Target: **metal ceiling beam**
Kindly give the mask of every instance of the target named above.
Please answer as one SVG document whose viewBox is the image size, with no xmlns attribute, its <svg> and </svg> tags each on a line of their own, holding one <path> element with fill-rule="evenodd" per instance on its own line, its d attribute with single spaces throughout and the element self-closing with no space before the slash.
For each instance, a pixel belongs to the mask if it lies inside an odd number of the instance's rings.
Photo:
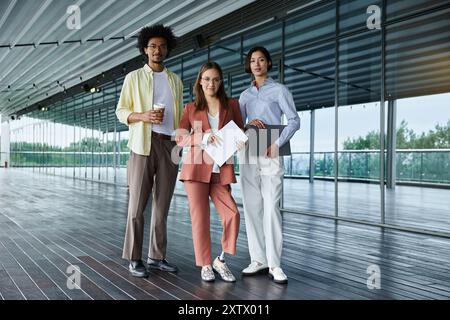
<svg viewBox="0 0 450 320">
<path fill-rule="evenodd" d="M 56 29 L 61 27 L 61 25 L 65 23 L 67 18 L 70 15 L 67 13 L 61 17 L 44 35 L 39 38 L 35 44 L 35 46 L 37 46 L 47 39 L 47 37 L 53 33 Z M 0 82 L 3 78 L 4 80 L 8 74 L 15 69 L 15 67 L 28 57 L 30 53 L 34 51 L 34 47 L 33 49 L 29 51 L 25 54 L 22 54 L 22 57 L 13 65 L 0 77 Z M 74 5 L 80 6 L 87 0 L 80 0 Z M 42 59 L 44 59 L 48 54 L 48 53 L 45 55 L 43 55 Z M 19 77 L 16 78 L 20 78 L 20 75 Z"/>
<path fill-rule="evenodd" d="M 207 18 L 212 21 L 219 18 L 224 15 L 220 13 L 225 10 L 233 11 L 239 9 L 239 8 L 248 4 L 254 2 L 254 0 L 234 0 L 234 3 L 224 2 L 217 4 L 212 12 L 204 13 L 196 17 L 194 21 L 189 20 L 184 22 L 180 25 L 180 30 L 178 31 L 183 34 L 187 33 L 198 28 L 202 26 L 201 20 Z"/>
<path fill-rule="evenodd" d="M 10 49 L 12 49 L 20 40 L 30 29 L 37 20 L 43 13 L 47 7 L 51 4 L 52 0 L 46 0 L 44 3 L 33 16 L 30 20 L 16 37 L 10 45 Z M 0 58 L 0 63 L 1 63 L 11 50 L 10 50 L 7 53 Z"/>
<path fill-rule="evenodd" d="M 25 34 L 31 29 L 33 25 L 39 18 L 44 12 L 46 8 L 50 5 L 53 0 L 46 0 L 44 3 L 33 16 L 31 19 L 22 30 L 13 42 L 12 41 L 11 48 L 12 48 L 16 45 Z"/>
<path fill-rule="evenodd" d="M 171 10 L 165 12 L 164 16 L 168 16 L 173 13 L 180 10 L 182 8 L 194 1 L 183 1 L 185 2 L 181 2 L 181 4 L 175 7 Z M 137 22 L 143 18 L 146 14 L 145 13 L 136 19 L 136 23 Z M 153 8 L 146 13 L 152 12 L 157 8 L 153 7 L 151 7 Z M 120 31 L 114 31 L 116 32 L 110 34 L 108 37 L 118 33 Z M 160 5 L 162 5 L 166 3 L 168 1 L 164 1 L 159 4 Z M 128 27 L 128 23 L 127 25 L 122 27 L 121 29 Z M 160 19 L 164 17 L 159 16 L 158 18 Z M 58 70 L 58 71 L 63 68 L 64 68 L 64 66 L 59 69 Z M 18 94 L 13 97 L 14 98 L 20 94 Z M 24 101 L 23 100 L 23 99 L 19 101 L 20 102 Z M 201 9 L 197 7 L 197 10 Z M 51 75 L 50 78 L 54 76 L 52 75 Z M 109 48 L 110 49 L 112 46 Z M 92 48 L 88 49 L 89 50 Z"/>
<path fill-rule="evenodd" d="M 7 8 L 0 21 L 0 29 L 1 29 L 3 25 L 6 21 L 13 9 L 17 2 L 17 0 L 11 0 Z"/>
<path fill-rule="evenodd" d="M 35 101 L 30 101 L 27 103 L 31 103 Z M 20 96 L 18 95 L 20 94 L 13 96 L 15 97 Z M 24 101 L 24 99 L 23 99 L 18 102 L 20 102 Z M 31 96 L 35 96 L 33 93 Z M 19 104 L 14 104 L 17 105 Z M 153 9 L 154 11 L 154 8 Z"/>
<path fill-rule="evenodd" d="M 196 25 L 196 23 L 188 22 L 186 18 L 182 17 L 182 18 L 178 17 L 177 22 L 177 28 L 175 29 L 178 33 L 181 30 L 192 30 Z M 213 7 L 215 8 L 210 8 L 212 9 L 207 12 L 208 13 L 202 12 L 195 17 L 207 16 L 208 18 L 215 17 L 217 13 L 218 8 L 221 8 L 222 4 L 218 3 L 218 4 Z M 229 6 L 226 7 L 225 10 L 232 10 L 228 8 L 235 6 L 239 6 L 239 1 L 228 1 Z M 94 61 L 94 65 L 98 65 L 98 67 L 94 67 L 94 69 L 97 69 L 102 66 L 101 60 L 100 59 L 100 64 L 98 60 Z M 132 60 L 136 61 L 131 64 L 133 68 L 135 67 L 137 60 L 140 60 L 138 56 Z M 189 45 L 193 41 L 186 41 Z M 26 92 L 22 92 L 17 96 L 21 97 L 19 96 L 23 94 Z M 118 50 L 123 50 L 123 47 L 119 48 L 116 49 Z M 187 29 L 180 29 L 181 27 L 186 28 Z M 183 43 L 180 48 L 184 47 Z M 89 61 L 84 60 L 87 64 Z M 224 15 L 224 11 L 220 15 Z M 176 19 L 176 15 L 174 15 L 174 19 Z M 127 59 L 123 61 L 127 61 L 131 59 Z M 116 50 L 113 51 L 113 52 L 109 52 L 111 53 L 115 52 Z M 47 57 L 47 60 L 49 60 L 49 57 Z M 113 60 L 108 61 L 111 62 L 115 60 Z M 61 97 L 63 96 L 61 95 L 57 95 Z M 76 90 L 75 87 L 72 89 Z M 104 71 L 108 71 L 110 68 L 109 69 Z M 88 37 L 84 37 L 82 38 L 86 38 Z M 82 52 L 83 54 L 86 52 Z M 96 73 L 99 74 L 100 72 Z M 129 36 L 129 34 L 126 35 Z M 114 45 L 117 46 L 117 44 Z M 52 57 L 52 55 L 49 56 Z M 84 75 L 83 78 L 85 78 Z M 55 89 L 58 90 L 58 88 Z M 32 95 L 35 96 L 35 94 Z M 184 31 L 187 32 L 189 31 Z M 204 31 L 199 31 L 202 32 Z M 116 69 L 118 68 L 113 68 Z"/>
<path fill-rule="evenodd" d="M 32 77 L 26 79 L 26 83 L 30 82 L 36 78 L 50 67 L 58 62 L 63 58 L 72 52 L 76 49 L 82 45 L 78 43 L 76 46 L 68 50 L 61 56 L 43 69 L 37 74 L 32 75 Z M 55 81 L 61 79 L 54 79 L 55 74 L 60 70 L 67 68 L 67 66 L 72 65 L 73 62 L 79 58 L 75 57 L 68 61 L 67 61 L 52 73 L 47 75 L 42 81 L 43 82 L 48 79 L 51 79 Z M 139 16 L 140 18 L 139 20 L 151 13 L 157 8 L 161 7 L 169 2 L 169 0 L 164 0 L 157 5 L 148 10 L 143 14 Z M 126 28 L 128 24 L 117 29 L 112 33 L 111 33 L 104 38 L 106 40 L 117 34 L 125 28 Z M 101 54 L 105 51 L 111 50 L 115 46 L 117 45 L 117 42 L 109 45 L 98 54 Z M 85 51 L 82 53 L 86 54 L 97 47 L 103 43 L 96 43 Z M 14 99 L 20 95 L 18 94 L 6 98 Z M 89 35 L 92 36 L 99 32 L 96 30 Z M 113 23 L 115 20 L 110 20 L 109 24 L 104 27 L 106 27 Z M 15 103 L 19 103 L 23 101 L 22 98 Z M 77 67 L 85 62 L 84 61 L 75 66 Z M 122 12 L 128 13 L 130 10 L 125 10 Z M 66 39 L 71 36 L 72 32 L 71 34 L 64 38 Z M 94 19 L 89 19 L 87 23 L 88 23 Z M 95 12 L 101 13 L 99 9 Z M 100 9 L 104 10 L 103 5 Z M 119 19 L 122 16 L 118 16 Z M 57 48 L 55 47 L 52 51 Z"/>
<path fill-rule="evenodd" d="M 143 13 L 133 19 L 126 24 L 122 26 L 117 30 L 107 35 L 106 38 L 111 37 L 116 34 L 130 27 L 139 22 L 146 17 L 154 13 L 170 1 L 166 1 L 161 1 L 155 6 Z M 161 15 L 158 20 L 160 21 L 165 18 L 195 1 L 196 0 L 188 0 L 183 3 L 183 1 Z M 142 27 L 141 25 L 139 28 L 125 36 L 125 40 L 133 35 L 133 34 L 138 32 Z M 152 20 L 152 24 L 154 23 Z"/>
<path fill-rule="evenodd" d="M 81 45 L 79 42 L 78 44 L 69 50 L 68 50 L 61 56 L 43 69 L 38 73 L 31 74 L 31 78 L 24 79 L 24 85 L 19 85 L 16 89 L 24 88 L 27 83 L 31 83 L 31 81 L 38 77 L 41 73 L 45 71 L 51 66 L 60 60 Z M 84 23 L 88 24 L 95 19 L 99 15 L 107 8 L 117 0 L 110 0 L 106 2 L 87 18 Z M 54 47 L 45 55 L 38 59 L 39 62 L 45 58 L 49 56 L 49 54 L 56 50 L 59 47 Z M 78 31 L 76 30 L 70 32 L 61 40 L 64 41 L 72 36 L 72 35 Z M 28 67 L 22 74 L 15 78 L 15 80 L 11 83 L 13 83 L 22 76 L 28 72 L 31 67 Z M 19 94 L 11 94 L 4 99 L 9 99 L 14 100 Z M 19 103 L 23 100 L 20 100 L 15 103 Z M 36 61 L 33 66 L 37 64 Z"/>
<path fill-rule="evenodd" d="M 188 17 L 199 12 L 203 9 L 217 2 L 219 0 L 209 0 L 185 12 L 171 20 L 171 25 L 174 25 L 186 17 Z M 201 20 L 196 15 L 196 21 L 197 19 Z"/>
<path fill-rule="evenodd" d="M 103 56 L 95 62 L 100 65 L 103 62 L 105 62 L 105 70 L 112 65 L 120 64 L 122 60 L 118 58 L 114 59 L 110 59 L 112 58 L 127 50 L 132 47 L 135 47 L 135 43 L 134 41 L 129 43 L 124 46 L 119 47 L 117 51 L 110 52 L 110 53 L 105 56 Z M 84 74 L 86 79 L 88 79 L 98 74 L 99 73 L 95 70 L 94 70 L 90 73 L 86 74 L 82 73 L 93 68 L 90 66 L 86 66 L 86 67 L 80 70 L 76 70 L 81 73 L 79 74 Z M 67 79 L 63 84 L 67 87 L 71 87 L 72 84 L 74 79 L 78 79 L 78 75 L 77 75 L 72 78 Z M 98 69 L 97 67 L 94 69 Z M 93 75 L 89 74 L 93 73 Z"/>
<path fill-rule="evenodd" d="M 30 66 L 20 74 L 17 76 L 10 82 L 12 85 L 19 79 L 35 66 L 40 62 L 46 58 L 59 47 L 55 46 L 48 52 L 40 57 Z M 63 42 L 68 39 L 78 31 L 76 30 L 70 32 L 60 41 Z M 28 82 L 30 78 L 26 78 L 23 83 L 25 84 L 17 86 L 17 90 L 23 88 L 28 84 L 32 82 Z M 95 13 L 88 18 L 88 22 L 93 20 L 101 13 L 100 11 L 96 11 L 96 13 Z M 8 96 L 3 100 L 11 99 L 15 98 L 14 93 L 12 93 Z M 85 0 L 82 0 L 78 2 L 81 4 L 85 2 Z M 43 70 L 45 70 L 51 65 L 47 65 L 45 69 Z M 63 17 L 67 18 L 68 14 Z M 53 61 L 54 64 L 57 61 Z M 16 88 L 15 85 L 14 88 Z"/>
<path fill-rule="evenodd" d="M 116 63 L 120 64 L 120 61 L 123 61 L 123 57 L 122 60 L 118 58 L 114 60 L 107 60 L 111 57 L 116 55 L 122 51 L 127 51 L 130 47 L 134 47 L 135 43 L 134 42 L 130 42 L 130 43 L 123 47 L 122 47 L 117 51 L 112 52 L 100 60 L 101 61 L 105 60 L 105 62 L 106 68 L 114 63 Z M 79 83 L 79 80 L 77 75 L 76 79 L 75 79 L 70 82 L 66 82 L 65 84 L 68 88 Z M 59 92 L 62 90 L 58 87 L 52 89 L 48 92 L 50 96 Z M 91 76 L 94 76 L 98 74 L 96 71 L 92 71 L 93 75 Z M 88 66 L 84 70 L 92 68 Z M 86 78 L 89 78 L 89 75 L 87 75 Z"/>
<path fill-rule="evenodd" d="M 169 16 L 173 13 L 178 11 L 185 7 L 193 1 L 182 1 L 181 4 L 166 12 L 162 15 L 158 16 L 156 22 L 154 19 L 151 23 L 156 23 Z M 66 66 L 71 65 L 71 69 L 65 71 L 61 76 L 63 78 L 66 74 L 79 67 L 79 65 L 85 63 L 84 61 L 79 63 L 76 65 L 72 65 L 72 62 L 78 58 L 74 57 L 75 58 L 69 61 L 58 69 L 52 74 L 43 79 L 44 80 L 52 78 L 54 74 L 63 69 L 67 69 Z M 117 43 L 114 44 L 109 46 L 100 52 L 95 53 L 95 55 L 90 59 L 93 60 L 98 56 L 102 54 L 106 51 L 111 51 L 112 47 L 117 45 Z M 30 97 L 33 97 L 33 100 L 29 99 L 30 100 L 29 104 L 35 103 L 38 98 L 38 94 L 31 94 Z M 23 97 L 14 103 L 18 104 L 26 102 L 27 97 Z M 200 9 L 198 5 L 195 9 L 191 10 L 191 14 L 195 14 L 197 11 L 203 8 L 202 6 Z M 98 44 L 96 44 L 83 53 L 86 53 L 94 49 Z M 51 90 L 51 94 L 56 93 L 62 90 Z M 168 25 L 174 25 L 173 20 L 167 22 Z M 153 7 L 149 12 L 154 12 L 155 8 Z M 112 32 L 110 35 L 111 36 L 121 31 L 118 31 L 113 34 Z M 67 87 L 72 84 L 64 83 Z M 13 97 L 14 98 L 20 95 L 18 94 Z M 121 51 L 121 48 L 116 49 Z M 122 26 L 121 29 L 125 29 Z M 34 79 L 35 77 L 31 78 Z"/>
</svg>

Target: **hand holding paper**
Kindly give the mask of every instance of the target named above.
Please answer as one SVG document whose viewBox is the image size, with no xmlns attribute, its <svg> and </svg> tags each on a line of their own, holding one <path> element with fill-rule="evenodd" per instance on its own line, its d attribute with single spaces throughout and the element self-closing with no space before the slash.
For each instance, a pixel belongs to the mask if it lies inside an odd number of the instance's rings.
<svg viewBox="0 0 450 320">
<path fill-rule="evenodd" d="M 236 124 L 234 121 L 230 121 L 221 129 L 214 135 L 219 142 L 220 143 L 209 143 L 204 149 L 208 154 L 214 161 L 216 163 L 221 167 L 241 146 L 249 139 Z"/>
<path fill-rule="evenodd" d="M 208 139 L 207 142 L 209 144 L 215 144 L 216 146 L 220 146 L 221 142 L 221 141 L 220 137 L 215 134 L 211 134 Z"/>
</svg>

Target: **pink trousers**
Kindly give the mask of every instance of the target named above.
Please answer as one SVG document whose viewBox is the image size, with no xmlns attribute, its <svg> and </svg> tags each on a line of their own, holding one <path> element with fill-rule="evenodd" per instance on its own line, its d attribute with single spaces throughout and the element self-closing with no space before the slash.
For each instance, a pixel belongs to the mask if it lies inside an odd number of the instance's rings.
<svg viewBox="0 0 450 320">
<path fill-rule="evenodd" d="M 192 232 L 196 263 L 197 266 L 204 266 L 212 263 L 211 252 L 210 221 L 210 210 L 209 197 L 211 197 L 221 219 L 222 229 L 222 250 L 227 253 L 235 255 L 236 251 L 236 243 L 239 231 L 240 217 L 236 203 L 231 194 L 231 189 L 230 185 L 221 185 L 219 175 L 213 173 L 211 179 L 211 183 L 206 183 L 191 181 L 185 181 L 184 186 L 188 197 L 192 227 Z"/>
</svg>

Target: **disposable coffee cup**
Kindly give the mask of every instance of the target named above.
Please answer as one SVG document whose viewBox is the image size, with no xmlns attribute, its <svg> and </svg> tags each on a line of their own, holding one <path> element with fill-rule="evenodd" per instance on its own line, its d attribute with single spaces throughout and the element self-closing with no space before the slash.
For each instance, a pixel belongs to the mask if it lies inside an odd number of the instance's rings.
<svg viewBox="0 0 450 320">
<path fill-rule="evenodd" d="M 165 106 L 166 105 L 159 103 L 155 103 L 153 108 L 154 110 L 158 110 L 162 109 L 164 112 Z"/>
<path fill-rule="evenodd" d="M 161 110 L 161 123 L 163 120 L 165 108 L 165 105 L 160 103 L 155 103 L 153 107 L 153 110 L 157 111 Z"/>
</svg>

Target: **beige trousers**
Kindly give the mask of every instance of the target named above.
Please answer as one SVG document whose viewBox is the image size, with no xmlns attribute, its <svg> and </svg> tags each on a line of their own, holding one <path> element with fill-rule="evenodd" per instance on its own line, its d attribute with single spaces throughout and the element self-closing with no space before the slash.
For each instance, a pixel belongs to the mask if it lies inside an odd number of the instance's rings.
<svg viewBox="0 0 450 320">
<path fill-rule="evenodd" d="M 150 228 L 150 239 L 148 256 L 154 259 L 163 259 L 166 257 L 167 237 L 167 217 L 176 182 L 178 171 L 178 163 L 173 163 L 171 156 L 172 149 L 177 147 L 175 141 L 165 140 L 152 134 L 151 151 L 149 156 L 139 155 L 131 152 L 128 164 L 129 194 L 128 217 L 122 258 L 129 260 L 139 260 L 142 256 L 142 252 L 144 233 L 144 212 L 150 195 L 152 192 L 152 208 Z"/>
</svg>

